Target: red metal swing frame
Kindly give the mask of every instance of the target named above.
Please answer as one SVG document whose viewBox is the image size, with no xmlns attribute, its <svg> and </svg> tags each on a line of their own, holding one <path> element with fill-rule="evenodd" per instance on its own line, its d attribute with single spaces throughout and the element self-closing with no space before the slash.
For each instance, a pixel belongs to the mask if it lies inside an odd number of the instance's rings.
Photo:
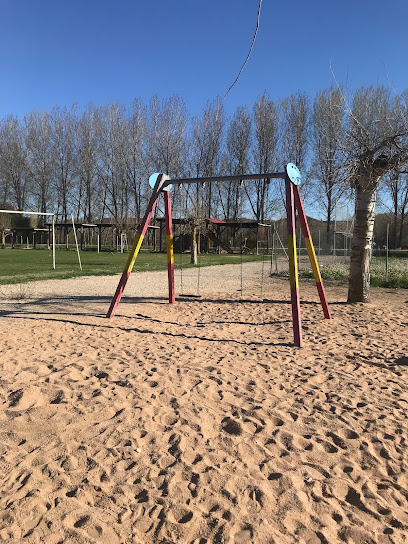
<svg viewBox="0 0 408 544">
<path fill-rule="evenodd" d="M 166 239 L 168 274 L 169 304 L 175 304 L 174 277 L 174 263 L 170 183 L 192 183 L 222 181 L 235 181 L 248 179 L 281 178 L 285 179 L 288 243 L 289 270 L 294 344 L 298 347 L 302 347 L 302 334 L 296 246 L 295 223 L 295 210 L 297 211 L 316 285 L 325 319 L 331 319 L 331 316 L 308 224 L 298 185 L 290 174 L 290 167 L 298 169 L 289 163 L 283 173 L 245 175 L 241 176 L 229 176 L 213 178 L 200 178 L 176 180 L 170 182 L 169 177 L 163 174 L 157 174 L 156 180 L 148 206 L 143 219 L 138 228 L 135 240 L 108 311 L 106 317 L 110 318 L 114 316 L 144 238 L 160 194 L 164 195 L 165 211 Z"/>
</svg>

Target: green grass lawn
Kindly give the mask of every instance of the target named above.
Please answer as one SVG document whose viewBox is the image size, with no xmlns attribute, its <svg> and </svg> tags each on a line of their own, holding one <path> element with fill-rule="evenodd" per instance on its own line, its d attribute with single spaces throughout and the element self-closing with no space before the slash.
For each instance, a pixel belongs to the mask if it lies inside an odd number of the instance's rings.
<svg viewBox="0 0 408 544">
<path fill-rule="evenodd" d="M 408 259 L 393 257 L 389 259 L 388 276 L 388 282 L 385 278 L 385 257 L 372 257 L 370 285 L 375 287 L 408 288 Z M 344 283 L 348 282 L 349 272 L 349 265 L 344 263 L 336 263 L 321 267 L 321 274 L 324 281 L 334 281 Z M 311 271 L 306 270 L 302 272 L 303 277 L 313 277 Z"/>
<path fill-rule="evenodd" d="M 56 270 L 52 270 L 52 252 L 48 250 L 0 249 L 0 285 L 28 282 L 37 280 L 69 278 L 83 276 L 114 275 L 122 272 L 129 254 L 89 251 L 81 251 L 82 272 L 79 268 L 76 251 L 70 250 L 56 250 Z M 385 282 L 385 259 L 381 257 L 373 257 L 371 271 L 371 286 L 408 288 L 408 258 L 389 258 L 389 280 Z M 141 252 L 138 256 L 134 267 L 134 271 L 142 271 L 165 270 L 167 266 L 166 253 L 147 253 Z M 338 263 L 320 267 L 323 280 L 344 283 L 348 281 L 348 264 Z M 199 257 L 200 266 L 208 266 L 228 264 L 240 264 L 242 255 L 217 254 L 204 254 Z M 186 254 L 181 255 L 175 254 L 175 267 L 180 268 L 181 260 L 184 268 L 194 267 L 190 262 L 190 255 Z M 243 262 L 262 260 L 262 255 L 243 255 Z M 312 277 L 312 272 L 306 270 L 300 273 L 304 277 Z M 265 256 L 266 261 L 271 257 Z"/>
<path fill-rule="evenodd" d="M 80 276 L 103 275 L 114 275 L 122 272 L 129 254 L 112 253 L 106 252 L 84 251 L 80 253 L 83 270 L 80 271 L 76 251 L 68 250 L 56 250 L 56 269 L 52 270 L 52 252 L 48 250 L 0 249 L 0 285 L 26 282 L 39 280 L 71 278 Z M 134 270 L 141 271 L 163 270 L 167 268 L 167 258 L 165 253 L 146 253 L 140 252 L 136 260 Z M 240 264 L 242 255 L 221 255 L 210 254 L 199 256 L 200 266 L 208 266 L 228 264 Z M 175 268 L 180 268 L 181 260 L 184 267 L 192 267 L 190 260 L 190 255 L 186 254 L 181 255 L 175 254 Z M 243 255 L 242 258 L 244 262 L 262 260 L 262 255 Z"/>
</svg>

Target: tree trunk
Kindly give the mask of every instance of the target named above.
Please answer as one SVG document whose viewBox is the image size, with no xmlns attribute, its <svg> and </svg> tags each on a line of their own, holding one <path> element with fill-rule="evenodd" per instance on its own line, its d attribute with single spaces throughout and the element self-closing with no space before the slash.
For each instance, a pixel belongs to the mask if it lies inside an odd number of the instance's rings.
<svg viewBox="0 0 408 544">
<path fill-rule="evenodd" d="M 191 238 L 191 263 L 195 265 L 196 265 L 198 261 L 197 256 L 197 227 L 194 225 L 191 230 L 192 235 Z"/>
<path fill-rule="evenodd" d="M 376 191 L 376 184 L 368 184 L 364 189 L 359 182 L 356 186 L 356 210 L 350 262 L 350 270 L 348 292 L 348 303 L 363 302 L 369 302 L 370 298 L 370 268 L 372 249 L 373 232 L 375 215 Z"/>
</svg>

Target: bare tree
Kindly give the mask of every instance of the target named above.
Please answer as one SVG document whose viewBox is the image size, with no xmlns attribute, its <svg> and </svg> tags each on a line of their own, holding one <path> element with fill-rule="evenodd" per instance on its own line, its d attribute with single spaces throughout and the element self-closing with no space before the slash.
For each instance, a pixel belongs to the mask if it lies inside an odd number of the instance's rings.
<svg viewBox="0 0 408 544">
<path fill-rule="evenodd" d="M 128 186 L 126 176 L 126 169 L 123 152 L 125 146 L 126 128 L 125 112 L 123 107 L 116 103 L 100 109 L 98 119 L 99 152 L 98 169 L 99 182 L 104 189 L 105 198 L 104 204 L 118 225 L 123 226 L 127 221 L 129 205 L 129 199 Z"/>
<path fill-rule="evenodd" d="M 74 181 L 75 169 L 75 136 L 76 112 L 74 107 L 70 112 L 65 108 L 61 109 L 56 107 L 52 110 L 51 117 L 53 126 L 54 142 L 54 156 L 55 160 L 53 181 L 55 186 L 58 203 L 58 211 L 60 211 L 62 220 L 66 222 L 69 218 L 68 211 Z"/>
<path fill-rule="evenodd" d="M 0 172 L 1 192 L 0 199 L 3 209 L 9 203 L 21 211 L 25 208 L 29 194 L 29 183 L 27 173 L 26 154 L 24 133 L 24 129 L 16 118 L 12 116 L 8 116 L 0 122 Z"/>
<path fill-rule="evenodd" d="M 184 140 L 184 134 L 187 123 L 187 115 L 185 105 L 182 99 L 176 95 L 161 101 L 155 95 L 150 102 L 149 130 L 150 142 L 149 156 L 152 167 L 152 171 L 162 172 L 172 177 L 179 177 L 182 172 L 186 170 Z"/>
<path fill-rule="evenodd" d="M 282 109 L 282 145 L 281 156 L 286 163 L 291 162 L 296 164 L 300 171 L 304 174 L 306 170 L 306 165 L 308 153 L 309 131 L 309 113 L 310 115 L 308 100 L 306 94 L 300 93 L 290 96 L 282 101 L 281 107 Z"/>
<path fill-rule="evenodd" d="M 222 101 L 218 99 L 215 101 L 207 104 L 201 116 L 193 118 L 192 123 L 192 133 L 190 154 L 191 174 L 196 177 L 211 177 L 216 175 L 219 170 L 221 161 L 222 139 L 225 119 Z M 209 218 L 212 212 L 213 188 L 212 184 L 208 184 L 201 193 L 206 203 L 206 209 L 205 213 Z"/>
<path fill-rule="evenodd" d="M 88 106 L 80 118 L 77 126 L 76 141 L 77 167 L 77 177 L 76 198 L 77 207 L 76 216 L 78 218 L 82 216 L 86 221 L 91 222 L 99 212 L 101 219 L 103 216 L 103 207 L 96 204 L 104 201 L 104 196 L 98 187 L 97 182 L 98 148 L 98 136 L 97 132 L 98 120 L 98 111 L 92 106 Z"/>
<path fill-rule="evenodd" d="M 226 145 L 227 147 L 227 153 L 224 158 L 224 165 L 225 171 L 232 175 L 247 174 L 250 161 L 251 139 L 252 124 L 250 115 L 246 107 L 238 107 L 235 112 L 228 128 Z M 242 206 L 243 202 L 242 195 L 242 187 L 235 182 L 228 182 L 223 185 L 225 195 L 223 205 L 225 212 L 225 219 L 232 219 L 236 221 L 242 212 Z M 246 189 L 243 184 L 243 189 Z"/>
<path fill-rule="evenodd" d="M 355 192 L 356 197 L 355 210 L 355 219 L 351 254 L 348 298 L 348 302 L 370 302 L 370 272 L 371 252 L 377 188 L 382 177 L 406 162 L 408 155 L 408 128 L 406 122 L 406 104 L 397 99 L 391 99 L 389 92 L 382 87 L 374 88 L 360 88 L 354 95 L 353 105 L 349 112 L 346 134 L 342 146 L 347 155 L 348 178 Z"/>
<path fill-rule="evenodd" d="M 327 236 L 329 236 L 331 222 L 335 207 L 347 187 L 342 182 L 344 173 L 342 169 L 344 157 L 339 142 L 341 137 L 343 122 L 343 111 L 342 96 L 340 90 L 329 89 L 318 93 L 315 98 L 311 120 L 311 144 L 313 156 L 312 161 L 312 173 L 317 182 L 317 191 L 319 200 L 326 213 L 326 226 Z"/>
<path fill-rule="evenodd" d="M 151 172 L 162 172 L 173 178 L 181 177 L 187 174 L 188 168 L 184 135 L 187 125 L 187 115 L 184 102 L 179 96 L 172 96 L 161 101 L 156 94 L 150 102 L 148 125 L 148 159 Z M 185 214 L 188 204 L 185 200 L 184 208 L 181 201 L 183 196 L 187 201 L 187 195 L 179 190 L 175 195 L 181 197 L 179 202 L 176 202 L 175 210 L 179 206 Z M 193 255 L 192 259 L 196 262 L 198 260 Z M 156 206 L 155 215 L 159 208 Z M 191 249 L 195 248 L 194 242 Z M 193 241 L 195 237 L 193 233 Z"/>
<path fill-rule="evenodd" d="M 28 173 L 33 185 L 33 194 L 36 201 L 37 208 L 43 213 L 49 212 L 49 206 L 55 204 L 55 195 L 52 190 L 53 171 L 55 155 L 55 149 L 53 143 L 53 138 L 51 118 L 49 112 L 33 112 L 25 119 L 27 134 L 27 163 Z"/>
<path fill-rule="evenodd" d="M 279 163 L 278 157 L 279 127 L 279 112 L 273 101 L 270 100 L 266 94 L 258 98 L 253 108 L 255 129 L 255 138 L 253 151 L 255 168 L 257 173 L 265 173 L 275 171 L 282 167 Z M 253 192 L 255 196 L 254 203 L 248 193 L 252 209 L 258 222 L 266 219 L 266 214 L 271 211 L 270 190 L 270 180 L 266 178 L 267 179 L 257 180 L 252 183 Z"/>
<path fill-rule="evenodd" d="M 280 105 L 281 113 L 280 117 L 281 121 L 281 131 L 282 133 L 280 157 L 284 164 L 291 162 L 295 164 L 299 169 L 302 175 L 302 193 L 303 199 L 307 198 L 311 190 L 308 164 L 310 136 L 310 110 L 308 98 L 304 93 L 298 92 L 297 94 L 293 94 L 283 100 Z M 286 206 L 285 186 L 283 180 L 279 180 L 277 185 L 280 193 L 281 206 Z"/>
<path fill-rule="evenodd" d="M 193 177 L 210 177 L 215 176 L 219 168 L 221 156 L 222 134 L 224 118 L 223 106 L 221 100 L 207 104 L 201 116 L 193 118 L 190 151 L 190 172 Z M 198 240 L 206 225 L 205 219 L 211 217 L 214 185 L 210 183 L 203 185 L 198 184 L 186 187 L 187 196 L 190 200 L 188 217 L 190 226 L 192 240 L 191 249 L 191 262 L 197 264 Z"/>
<path fill-rule="evenodd" d="M 121 152 L 123 160 L 129 188 L 133 198 L 133 205 L 134 215 L 138 223 L 142 215 L 142 201 L 146 187 L 146 180 L 148 176 L 148 167 L 146 161 L 146 155 L 147 147 L 146 143 L 147 137 L 147 124 L 145 108 L 140 100 L 135 99 L 132 104 L 131 109 L 131 113 L 125 128 L 126 132 L 121 141 Z"/>
</svg>

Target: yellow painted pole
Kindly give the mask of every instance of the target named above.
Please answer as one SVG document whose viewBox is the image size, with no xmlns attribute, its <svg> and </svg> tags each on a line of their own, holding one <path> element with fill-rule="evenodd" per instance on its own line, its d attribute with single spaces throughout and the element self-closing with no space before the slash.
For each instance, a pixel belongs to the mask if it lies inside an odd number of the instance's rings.
<svg viewBox="0 0 408 544">
<path fill-rule="evenodd" d="M 118 284 L 116 291 L 112 300 L 108 311 L 106 317 L 110 318 L 114 315 L 133 267 L 141 246 L 159 196 L 163 183 L 169 178 L 163 174 L 156 174 L 157 178 L 153 190 L 145 215 L 140 225 L 139 225 L 135 240 L 128 258 L 123 272 Z"/>
<path fill-rule="evenodd" d="M 294 186 L 294 197 L 296 209 L 297 209 L 302 231 L 304 237 L 307 250 L 316 285 L 324 315 L 326 319 L 331 319 L 331 314 L 329 309 L 321 275 L 312 239 L 311 237 L 303 204 L 298 186 Z"/>
<path fill-rule="evenodd" d="M 293 189 L 293 184 L 286 174 L 285 182 L 286 188 L 287 231 L 288 233 L 288 247 L 289 267 L 290 281 L 291 299 L 292 315 L 294 339 L 294 344 L 300 348 L 302 344 L 302 331 L 301 324 L 300 303 L 298 277 L 298 270 L 296 248 L 295 219 L 295 213 Z"/>
</svg>

